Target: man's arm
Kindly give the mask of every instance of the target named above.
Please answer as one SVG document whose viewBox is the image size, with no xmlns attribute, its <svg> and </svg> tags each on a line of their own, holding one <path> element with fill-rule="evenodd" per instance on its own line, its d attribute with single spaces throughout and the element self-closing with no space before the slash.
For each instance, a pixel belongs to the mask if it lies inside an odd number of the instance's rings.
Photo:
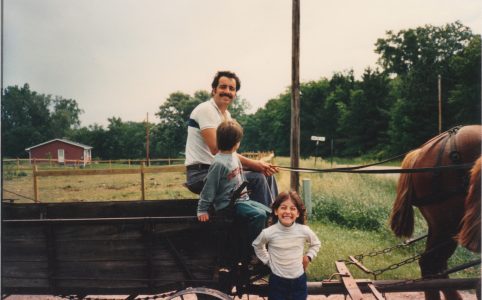
<svg viewBox="0 0 482 300">
<path fill-rule="evenodd" d="M 201 134 L 204 140 L 204 141 L 209 148 L 211 152 L 211 154 L 215 155 L 218 151 L 216 137 L 216 128 L 208 128 L 201 130 Z"/>
<path fill-rule="evenodd" d="M 262 173 L 267 176 L 270 176 L 278 172 L 278 169 L 271 164 L 258 160 L 253 160 L 238 154 L 238 156 L 243 166 L 244 167 L 251 170 Z M 207 128 L 202 130 L 201 129 L 201 134 L 206 144 L 209 148 L 212 154 L 214 155 L 218 153 L 217 143 L 216 136 L 216 128 Z"/>
<path fill-rule="evenodd" d="M 267 176 L 271 176 L 279 171 L 278 170 L 274 165 L 273 165 L 260 160 L 256 160 L 250 159 L 241 155 L 242 154 L 238 154 L 238 156 L 243 166 L 244 167 L 251 170 L 262 173 Z"/>
</svg>

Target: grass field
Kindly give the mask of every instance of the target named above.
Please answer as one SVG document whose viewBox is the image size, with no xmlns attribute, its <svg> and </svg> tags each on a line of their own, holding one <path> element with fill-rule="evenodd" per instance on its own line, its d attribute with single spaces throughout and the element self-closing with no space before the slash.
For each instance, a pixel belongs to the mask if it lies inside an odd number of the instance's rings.
<svg viewBox="0 0 482 300">
<path fill-rule="evenodd" d="M 364 254 L 396 245 L 402 242 L 393 236 L 386 223 L 395 197 L 396 176 L 331 173 L 301 173 L 300 178 L 311 178 L 313 205 L 313 213 L 309 221 L 310 227 L 315 231 L 322 242 L 322 248 L 308 271 L 309 280 L 326 279 L 336 272 L 334 261 L 348 259 L 349 255 Z M 41 202 L 120 200 L 139 200 L 141 196 L 140 185 L 140 175 L 110 175 L 55 177 L 43 177 L 39 179 L 39 193 Z M 146 199 L 174 199 L 197 198 L 197 195 L 191 193 L 182 185 L 186 179 L 184 173 L 165 173 L 161 174 L 146 174 Z M 3 199 L 14 199 L 19 202 L 32 202 L 33 194 L 33 184 L 30 170 L 24 171 L 25 176 L 5 175 L 8 170 L 4 168 L 3 185 Z M 411 247 L 399 248 L 386 254 L 373 257 L 366 257 L 363 262 L 371 270 L 383 269 L 423 251 L 424 242 L 420 242 Z M 420 278 L 420 272 L 415 262 L 381 274 L 378 279 Z M 449 263 L 449 268 L 479 257 L 460 247 Z M 315 167 L 313 158 L 300 161 L 300 166 L 310 168 L 331 168 L 331 162 L 318 160 Z M 290 172 L 283 171 L 276 175 L 280 190 L 289 190 Z M 415 237 L 424 234 L 427 230 L 425 222 L 417 211 Z M 480 274 L 479 267 L 456 273 L 451 277 L 474 277 Z M 355 267 L 349 267 L 355 278 L 370 278 Z M 277 157 L 274 163 L 281 166 L 290 166 L 289 158 Z M 366 163 L 357 161 L 357 165 Z M 347 160 L 343 164 L 351 164 Z"/>
</svg>

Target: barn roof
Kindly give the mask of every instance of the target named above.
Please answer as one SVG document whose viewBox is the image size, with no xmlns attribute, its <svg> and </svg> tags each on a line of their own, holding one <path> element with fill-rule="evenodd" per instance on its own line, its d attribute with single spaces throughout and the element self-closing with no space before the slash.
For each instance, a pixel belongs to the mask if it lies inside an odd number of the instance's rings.
<svg viewBox="0 0 482 300">
<path fill-rule="evenodd" d="M 35 148 L 51 143 L 55 141 L 58 141 L 62 142 L 86 149 L 92 149 L 93 147 L 79 143 L 71 141 L 66 139 L 62 139 L 56 138 L 57 139 L 50 140 L 43 143 L 38 144 L 25 149 L 26 151 L 30 151 L 31 149 Z"/>
</svg>

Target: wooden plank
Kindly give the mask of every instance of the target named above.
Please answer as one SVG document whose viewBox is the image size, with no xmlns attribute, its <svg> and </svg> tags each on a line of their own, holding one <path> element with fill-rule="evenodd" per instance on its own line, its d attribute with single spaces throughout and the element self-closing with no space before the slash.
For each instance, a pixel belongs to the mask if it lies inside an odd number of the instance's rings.
<svg viewBox="0 0 482 300">
<path fill-rule="evenodd" d="M 139 174 L 141 169 L 89 169 L 67 170 L 55 170 L 41 171 L 37 171 L 37 176 L 41 177 L 50 176 L 72 176 L 95 175 L 111 175 L 134 174 Z"/>
<path fill-rule="evenodd" d="M 48 277 L 48 265 L 47 261 L 41 262 L 8 262 L 2 261 L 2 277 L 11 277 L 15 278 L 16 277 L 20 278 L 39 277 L 47 279 Z"/>
<path fill-rule="evenodd" d="M 39 197 L 38 180 L 38 172 L 37 167 L 35 164 L 33 167 L 33 186 L 34 198 L 34 202 L 37 203 L 39 202 Z"/>
<path fill-rule="evenodd" d="M 367 268 L 359 261 L 353 256 L 349 256 L 350 261 L 351 261 L 358 267 L 366 273 L 368 274 L 372 274 L 373 272 Z"/>
<path fill-rule="evenodd" d="M 142 201 L 138 200 L 134 201 L 109 201 L 87 202 L 45 203 L 36 204 L 34 203 L 2 203 L 2 211 L 3 220 L 18 219 L 72 218 L 87 218 L 110 217 L 144 217 L 183 216 L 196 216 L 197 199 L 184 199 L 182 200 L 156 200 Z"/>
<path fill-rule="evenodd" d="M 111 175 L 134 174 L 138 174 L 142 171 L 138 168 L 132 168 L 130 169 L 87 169 L 65 170 L 46 170 L 36 171 L 35 174 L 40 177 L 51 176 L 71 176 L 94 175 Z M 185 165 L 171 165 L 169 166 L 149 167 L 144 170 L 145 173 L 151 173 L 174 172 L 185 172 Z"/>
<path fill-rule="evenodd" d="M 56 282 L 54 278 L 53 278 L 56 273 L 57 269 L 57 259 L 55 243 L 55 232 L 53 226 L 50 224 L 46 224 L 44 227 L 44 234 L 46 238 L 46 249 L 47 255 L 49 284 L 51 288 L 55 288 Z"/>
<path fill-rule="evenodd" d="M 114 294 L 122 289 L 155 289 L 170 282 L 189 282 L 174 258 L 166 243 L 159 239 L 161 235 L 169 237 L 180 258 L 185 262 L 185 266 L 191 273 L 197 284 L 203 280 L 207 282 L 212 280 L 216 266 L 218 254 L 216 244 L 218 233 L 226 228 L 222 222 L 205 224 L 190 220 L 195 217 L 196 201 L 176 200 L 136 202 L 118 203 L 67 203 L 19 205 L 15 204 L 6 206 L 6 211 L 2 210 L 4 218 L 2 225 L 5 239 L 2 263 L 3 272 L 2 279 L 8 290 L 17 289 L 24 291 L 35 289 L 48 292 L 66 290 L 78 292 L 90 292 L 100 289 L 110 290 Z M 50 272 L 47 255 L 48 241 L 42 228 L 50 225 L 55 231 L 55 239 L 50 239 L 50 250 L 55 249 L 55 253 L 51 253 Z M 143 238 L 146 221 L 152 223 L 149 234 Z M 128 216 L 153 216 L 166 215 L 166 217 L 130 217 Z M 51 217 L 67 217 L 66 219 L 51 219 Z M 149 235 L 148 245 L 144 244 Z M 72 219 L 72 217 L 82 217 L 82 219 Z"/>
<path fill-rule="evenodd" d="M 459 290 L 470 290 L 475 289 L 480 282 L 480 278 L 453 278 L 451 279 L 435 279 L 418 281 L 396 280 L 379 280 L 375 281 L 363 279 L 357 280 L 355 281 L 363 293 L 369 293 L 372 291 L 368 288 L 368 284 L 373 284 L 379 291 L 384 293 L 407 292 L 414 292 L 445 289 L 449 285 L 452 289 Z M 310 295 L 321 295 L 342 294 L 346 293 L 346 289 L 342 282 L 335 280 L 331 281 L 325 279 L 321 284 L 318 282 L 307 282 L 309 296 Z"/>
<path fill-rule="evenodd" d="M 385 300 L 385 297 L 382 295 L 383 294 L 379 292 L 371 282 L 369 285 L 368 283 L 368 286 L 374 296 L 377 300 Z"/>
<path fill-rule="evenodd" d="M 145 200 L 145 178 L 144 165 L 144 161 L 141 165 L 140 173 L 141 175 L 141 200 Z"/>
<path fill-rule="evenodd" d="M 170 165 L 168 166 L 150 167 L 145 169 L 144 172 L 147 173 L 153 173 L 172 172 L 184 172 L 186 171 L 186 167 L 183 165 Z"/>
<path fill-rule="evenodd" d="M 344 262 L 340 261 L 336 261 L 335 263 L 338 271 L 341 275 L 341 278 L 344 285 L 346 289 L 352 300 L 359 300 L 363 299 L 363 295 L 356 282 L 349 271 Z"/>
</svg>

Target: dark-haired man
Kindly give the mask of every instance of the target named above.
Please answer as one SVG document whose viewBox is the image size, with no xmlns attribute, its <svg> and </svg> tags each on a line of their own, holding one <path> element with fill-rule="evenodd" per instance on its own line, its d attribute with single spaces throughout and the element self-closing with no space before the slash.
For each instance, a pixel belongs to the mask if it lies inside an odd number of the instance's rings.
<svg viewBox="0 0 482 300">
<path fill-rule="evenodd" d="M 240 89 L 241 83 L 235 73 L 228 71 L 219 71 L 215 76 L 211 85 L 212 86 L 211 99 L 198 105 L 192 112 L 188 124 L 188 135 L 186 145 L 186 159 L 185 164 L 187 168 L 187 180 L 186 185 L 193 192 L 199 194 L 202 190 L 207 172 L 214 159 L 214 155 L 218 152 L 216 141 L 216 129 L 221 122 L 231 119 L 228 107 L 236 97 L 236 93 Z M 243 167 L 252 171 L 245 174 L 248 181 L 248 189 L 250 192 L 250 198 L 269 207 L 272 201 L 278 192 L 276 183 L 272 175 L 278 171 L 273 165 L 262 161 L 250 159 L 238 154 Z"/>
</svg>

